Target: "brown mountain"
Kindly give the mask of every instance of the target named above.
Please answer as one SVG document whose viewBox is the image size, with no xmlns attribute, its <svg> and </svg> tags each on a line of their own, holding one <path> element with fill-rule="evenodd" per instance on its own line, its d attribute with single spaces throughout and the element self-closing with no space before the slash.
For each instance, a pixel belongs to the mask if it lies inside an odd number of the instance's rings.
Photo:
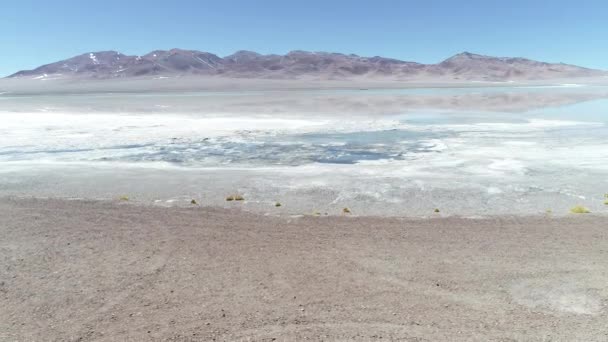
<svg viewBox="0 0 608 342">
<path fill-rule="evenodd" d="M 171 76 L 200 75 L 245 78 L 293 79 L 302 78 L 327 79 L 344 79 L 359 78 L 400 80 L 415 79 L 448 79 L 501 81 L 510 80 L 529 80 L 578 77 L 605 76 L 607 72 L 570 65 L 540 62 L 522 58 L 504 58 L 485 56 L 465 52 L 454 56 L 438 64 L 422 64 L 381 57 L 363 57 L 351 54 L 319 52 L 293 51 L 285 55 L 264 55 L 249 51 L 239 51 L 223 58 L 211 53 L 191 50 L 172 49 L 154 51 L 142 56 L 129 56 L 113 51 L 88 53 L 65 60 L 45 65 L 32 70 L 20 71 L 8 77 L 47 78 L 96 78 L 101 79 L 146 76 Z"/>
<path fill-rule="evenodd" d="M 542 79 L 605 75 L 606 72 L 560 63 L 551 63 L 541 62 L 523 58 L 491 57 L 464 52 L 447 59 L 437 65 L 429 66 L 429 71 L 441 74 L 446 73 L 451 76 L 466 79 L 475 79 L 481 77 L 489 79 L 503 80 L 518 79 Z"/>
</svg>

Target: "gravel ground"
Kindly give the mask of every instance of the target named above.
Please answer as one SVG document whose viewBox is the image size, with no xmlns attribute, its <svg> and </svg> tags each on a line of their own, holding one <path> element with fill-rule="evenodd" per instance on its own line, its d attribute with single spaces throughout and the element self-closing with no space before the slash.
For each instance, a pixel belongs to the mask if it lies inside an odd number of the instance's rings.
<svg viewBox="0 0 608 342">
<path fill-rule="evenodd" d="M 282 217 L 262 216 L 233 209 L 139 206 L 128 203 L 21 199 L 1 199 L 0 204 L 0 341 L 302 341 L 398 340 L 409 341 L 608 341 L 608 225 L 604 216 L 583 215 L 558 218 L 525 217 L 405 219 L 370 217 Z"/>
</svg>

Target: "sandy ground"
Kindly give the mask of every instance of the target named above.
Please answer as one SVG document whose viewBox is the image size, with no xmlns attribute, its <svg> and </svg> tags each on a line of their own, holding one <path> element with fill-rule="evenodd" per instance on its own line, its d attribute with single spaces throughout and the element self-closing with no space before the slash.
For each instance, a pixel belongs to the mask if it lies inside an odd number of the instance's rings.
<svg viewBox="0 0 608 342">
<path fill-rule="evenodd" d="M 607 341 L 608 335 L 608 227 L 605 217 L 591 216 L 472 219 L 447 218 L 426 220 L 352 217 L 269 217 L 225 209 L 148 207 L 116 202 L 0 199 L 0 341 L 272 341 L 316 340 L 489 341 Z"/>
</svg>

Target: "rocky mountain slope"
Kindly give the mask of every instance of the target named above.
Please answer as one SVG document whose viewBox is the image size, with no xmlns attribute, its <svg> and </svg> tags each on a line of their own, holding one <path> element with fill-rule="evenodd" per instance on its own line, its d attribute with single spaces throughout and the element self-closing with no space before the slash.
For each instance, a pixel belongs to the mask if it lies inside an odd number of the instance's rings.
<svg viewBox="0 0 608 342">
<path fill-rule="evenodd" d="M 325 80 L 359 78 L 403 80 L 412 79 L 486 80 L 491 81 L 524 80 L 598 76 L 607 74 L 606 72 L 571 65 L 540 62 L 522 58 L 503 58 L 478 55 L 466 52 L 453 56 L 438 64 L 424 64 L 381 57 L 363 57 L 351 54 L 319 52 L 293 51 L 283 55 L 264 55 L 249 51 L 239 51 L 223 58 L 211 53 L 191 50 L 173 49 L 154 51 L 142 56 L 130 56 L 113 51 L 87 53 L 65 60 L 45 65 L 32 70 L 20 71 L 8 77 L 22 77 L 42 79 L 75 77 L 100 79 L 151 76 L 165 76 L 169 77 L 191 75 L 221 76 L 239 78 L 291 79 L 308 78 Z"/>
</svg>

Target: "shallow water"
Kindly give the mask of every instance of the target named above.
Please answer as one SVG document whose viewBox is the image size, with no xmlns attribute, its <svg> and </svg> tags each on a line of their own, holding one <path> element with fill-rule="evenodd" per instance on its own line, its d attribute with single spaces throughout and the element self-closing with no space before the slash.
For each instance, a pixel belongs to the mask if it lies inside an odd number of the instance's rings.
<svg viewBox="0 0 608 342">
<path fill-rule="evenodd" d="M 337 213 L 341 207 L 353 207 L 358 214 L 405 215 L 428 215 L 437 207 L 445 214 L 474 215 L 501 214 L 567 213 L 569 207 L 581 203 L 596 212 L 606 212 L 603 196 L 608 190 L 608 99 L 571 101 L 567 104 L 545 104 L 517 111 L 433 107 L 432 101 L 421 106 L 395 106 L 404 97 L 432 94 L 438 96 L 491 96 L 510 101 L 512 94 L 545 93 L 553 96 L 573 87 L 564 87 L 377 90 L 361 91 L 326 91 L 118 94 L 0 96 L 0 194 L 111 198 L 127 193 L 143 201 L 168 204 L 185 202 L 196 196 L 202 204 L 223 205 L 224 194 L 243 192 L 249 200 L 242 205 L 252 209 L 276 212 L 269 207 L 276 201 L 284 202 L 283 213 L 304 213 L 315 211 Z M 595 92 L 607 90 L 593 86 Z"/>
</svg>

